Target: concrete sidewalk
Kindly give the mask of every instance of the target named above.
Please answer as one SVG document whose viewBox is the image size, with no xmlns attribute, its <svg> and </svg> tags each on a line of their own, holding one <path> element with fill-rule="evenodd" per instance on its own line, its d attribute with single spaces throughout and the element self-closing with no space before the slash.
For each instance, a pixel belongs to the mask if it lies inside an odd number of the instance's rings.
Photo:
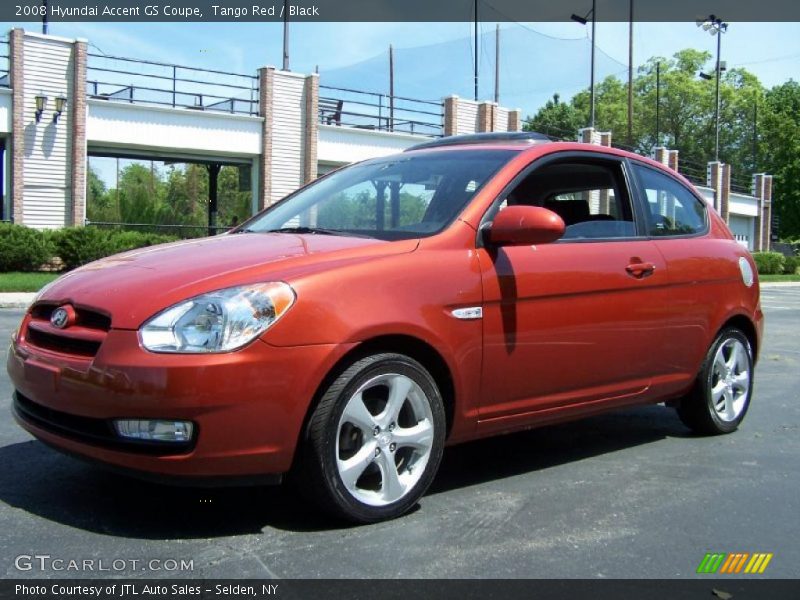
<svg viewBox="0 0 800 600">
<path fill-rule="evenodd" d="M 5 308 L 27 308 L 33 300 L 35 293 L 0 293 L 0 309 Z M 800 282 L 766 282 L 761 284 L 762 289 L 768 288 L 789 287 L 800 287 Z"/>
<path fill-rule="evenodd" d="M 0 308 L 27 308 L 31 303 L 36 294 L 34 293 L 26 293 L 17 292 L 13 293 L 0 293 Z"/>
</svg>

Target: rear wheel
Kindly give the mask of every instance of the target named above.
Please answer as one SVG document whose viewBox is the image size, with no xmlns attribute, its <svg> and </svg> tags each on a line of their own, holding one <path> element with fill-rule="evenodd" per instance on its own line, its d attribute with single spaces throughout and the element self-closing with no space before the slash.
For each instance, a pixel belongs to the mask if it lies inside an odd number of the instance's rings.
<svg viewBox="0 0 800 600">
<path fill-rule="evenodd" d="M 748 410 L 753 388 L 753 362 L 752 349 L 748 339 L 741 330 L 731 327 L 723 330 L 717 337 L 708 352 L 693 389 L 680 403 L 677 408 L 679 416 L 684 423 L 695 432 L 703 434 L 715 434 L 728 433 L 736 430 Z"/>
<path fill-rule="evenodd" d="M 337 515 L 356 522 L 372 522 L 397 517 L 413 507 L 430 484 L 439 466 L 444 445 L 445 419 L 441 396 L 433 378 L 419 363 L 404 355 L 384 353 L 367 357 L 356 362 L 341 374 L 326 390 L 310 419 L 298 477 L 311 500 Z"/>
</svg>

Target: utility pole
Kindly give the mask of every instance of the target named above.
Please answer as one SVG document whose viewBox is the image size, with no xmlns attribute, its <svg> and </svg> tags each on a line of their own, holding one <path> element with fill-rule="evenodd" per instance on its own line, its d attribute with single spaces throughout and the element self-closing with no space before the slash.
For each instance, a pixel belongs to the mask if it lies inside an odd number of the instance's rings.
<svg viewBox="0 0 800 600">
<path fill-rule="evenodd" d="M 656 63 L 656 117 L 655 121 L 656 125 L 656 134 L 655 136 L 656 140 L 656 147 L 660 145 L 660 61 Z"/>
<path fill-rule="evenodd" d="M 591 56 L 590 79 L 590 121 L 589 126 L 594 128 L 595 124 L 595 52 L 596 46 L 595 42 L 596 38 L 596 0 L 592 0 L 592 9 L 583 17 L 573 13 L 570 19 L 582 25 L 587 25 L 590 14 L 592 20 L 591 39 Z"/>
<path fill-rule="evenodd" d="M 592 0 L 592 25 L 591 62 L 590 91 L 590 127 L 595 128 L 595 74 L 596 26 L 596 0 Z"/>
<path fill-rule="evenodd" d="M 394 123 L 394 60 L 393 47 L 390 43 L 389 50 L 389 131 L 393 131 Z"/>
<path fill-rule="evenodd" d="M 288 0 L 284 0 L 283 13 L 283 56 L 282 69 L 287 72 L 290 68 L 289 59 L 289 38 L 288 15 Z"/>
<path fill-rule="evenodd" d="M 712 36 L 717 35 L 717 50 L 715 74 L 716 83 L 715 92 L 715 161 L 719 161 L 719 140 L 720 118 L 720 100 L 721 56 L 721 40 L 722 36 L 727 30 L 728 24 L 718 17 L 712 14 L 705 20 L 701 18 L 696 21 L 697 26 L 708 32 Z M 710 77 L 701 74 L 702 78 L 709 79 Z"/>
<path fill-rule="evenodd" d="M 498 22 L 496 26 L 495 53 L 495 79 L 494 102 L 499 104 L 500 69 L 500 26 Z"/>
<path fill-rule="evenodd" d="M 627 100 L 628 104 L 627 109 L 627 142 L 628 146 L 633 146 L 633 49 L 634 27 L 634 0 L 629 0 L 629 46 L 628 57 L 629 61 L 628 72 L 628 95 Z"/>
<path fill-rule="evenodd" d="M 474 100 L 478 102 L 478 83 L 479 85 L 478 64 L 479 59 L 478 52 L 478 0 L 474 0 Z"/>
<path fill-rule="evenodd" d="M 49 10 L 48 5 L 48 0 L 42 0 L 43 13 L 42 14 L 42 34 L 47 35 L 48 33 L 48 14 Z"/>
</svg>

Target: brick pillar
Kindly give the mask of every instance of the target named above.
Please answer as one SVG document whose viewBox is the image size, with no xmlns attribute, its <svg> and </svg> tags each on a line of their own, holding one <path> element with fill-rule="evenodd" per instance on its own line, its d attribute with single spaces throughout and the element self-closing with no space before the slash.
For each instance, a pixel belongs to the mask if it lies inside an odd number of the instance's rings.
<svg viewBox="0 0 800 600">
<path fill-rule="evenodd" d="M 599 144 L 607 147 L 611 147 L 612 143 L 612 132 L 608 131 L 609 132 L 599 132 Z"/>
<path fill-rule="evenodd" d="M 319 77 L 316 73 L 306 77 L 305 82 L 305 114 L 303 179 L 305 184 L 317 178 L 318 172 L 318 132 L 319 126 L 318 111 L 319 89 Z"/>
<path fill-rule="evenodd" d="M 763 220 L 764 208 L 765 182 L 765 174 L 761 173 L 753 174 L 751 194 L 757 199 L 758 210 L 755 219 L 754 230 L 753 251 L 758 252 L 762 251 L 763 245 L 762 237 L 764 228 Z"/>
<path fill-rule="evenodd" d="M 669 150 L 667 158 L 667 165 L 672 169 L 677 172 L 679 171 L 679 150 Z"/>
<path fill-rule="evenodd" d="M 450 96 L 444 99 L 444 129 L 443 136 L 449 136 L 456 135 L 458 128 L 458 104 L 459 100 L 458 96 Z"/>
<path fill-rule="evenodd" d="M 716 161 L 708 162 L 707 169 L 707 186 L 714 189 L 714 207 L 719 214 L 721 211 L 722 170 L 723 163 Z"/>
<path fill-rule="evenodd" d="M 658 146 L 653 149 L 652 159 L 662 164 L 667 165 L 668 163 L 668 154 L 669 152 L 667 148 L 663 146 Z"/>
<path fill-rule="evenodd" d="M 763 251 L 770 251 L 771 247 L 772 206 L 772 185 L 773 179 L 772 175 L 764 175 L 763 180 L 764 180 L 762 230 L 762 245 Z"/>
<path fill-rule="evenodd" d="M 275 68 L 271 67 L 259 68 L 259 115 L 262 119 L 261 154 L 258 161 L 259 171 L 258 175 L 259 183 L 259 210 L 267 207 L 272 191 L 272 144 L 273 100 Z"/>
<path fill-rule="evenodd" d="M 86 94 L 87 46 L 86 40 L 79 40 L 73 43 L 73 82 L 72 97 L 68 99 L 71 122 L 71 140 L 70 149 L 72 168 L 71 193 L 71 214 L 66 217 L 75 226 L 83 226 L 86 218 L 86 205 L 87 151 L 86 128 L 87 109 Z"/>
<path fill-rule="evenodd" d="M 24 159 L 25 155 L 24 140 L 25 125 L 24 118 L 24 31 L 20 29 L 12 29 L 9 36 L 9 82 L 12 92 L 12 129 L 10 155 L 11 159 L 10 216 L 13 221 L 19 224 L 23 224 L 24 170 Z"/>
<path fill-rule="evenodd" d="M 477 132 L 490 132 L 494 131 L 494 120 L 495 104 L 491 102 L 482 102 L 478 104 L 478 125 Z"/>
<path fill-rule="evenodd" d="M 519 109 L 509 110 L 508 117 L 508 122 L 507 127 L 510 132 L 522 131 L 521 116 L 521 110 Z"/>
<path fill-rule="evenodd" d="M 577 141 L 583 143 L 595 144 L 598 143 L 599 139 L 597 131 L 593 128 L 589 127 L 578 129 L 578 136 Z"/>
<path fill-rule="evenodd" d="M 729 224 L 730 206 L 729 208 L 730 194 L 730 188 L 731 168 L 729 164 L 722 164 L 719 197 L 720 214 L 725 222 Z"/>
</svg>

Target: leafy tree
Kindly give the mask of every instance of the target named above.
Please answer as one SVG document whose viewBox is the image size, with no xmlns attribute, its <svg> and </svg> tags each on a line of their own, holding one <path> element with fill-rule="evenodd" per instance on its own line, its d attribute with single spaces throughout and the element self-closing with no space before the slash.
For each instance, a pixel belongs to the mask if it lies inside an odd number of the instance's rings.
<svg viewBox="0 0 800 600">
<path fill-rule="evenodd" d="M 733 185 L 748 189 L 752 172 L 768 172 L 774 175 L 774 211 L 781 217 L 781 234 L 785 237 L 800 237 L 800 190 L 795 184 L 800 177 L 800 84 L 791 80 L 767 91 L 756 76 L 744 69 L 732 69 L 723 73 L 720 88 L 720 160 L 731 165 Z M 679 150 L 682 170 L 702 179 L 708 161 L 713 160 L 715 141 L 715 79 L 706 80 L 699 77 L 700 72 L 712 73 L 715 66 L 710 53 L 686 48 L 676 53 L 671 58 L 653 57 L 639 68 L 633 82 L 634 101 L 633 150 L 648 155 L 657 144 Z M 574 140 L 579 128 L 589 123 L 589 91 L 584 89 L 565 104 L 556 93 L 534 116 L 526 118 L 524 128 Z M 600 130 L 612 130 L 615 143 L 627 141 L 627 83 L 611 76 L 598 84 L 595 91 L 596 111 L 595 125 Z M 659 131 L 656 132 L 656 100 L 658 94 Z M 660 71 L 660 85 L 657 92 L 657 71 Z"/>
</svg>

